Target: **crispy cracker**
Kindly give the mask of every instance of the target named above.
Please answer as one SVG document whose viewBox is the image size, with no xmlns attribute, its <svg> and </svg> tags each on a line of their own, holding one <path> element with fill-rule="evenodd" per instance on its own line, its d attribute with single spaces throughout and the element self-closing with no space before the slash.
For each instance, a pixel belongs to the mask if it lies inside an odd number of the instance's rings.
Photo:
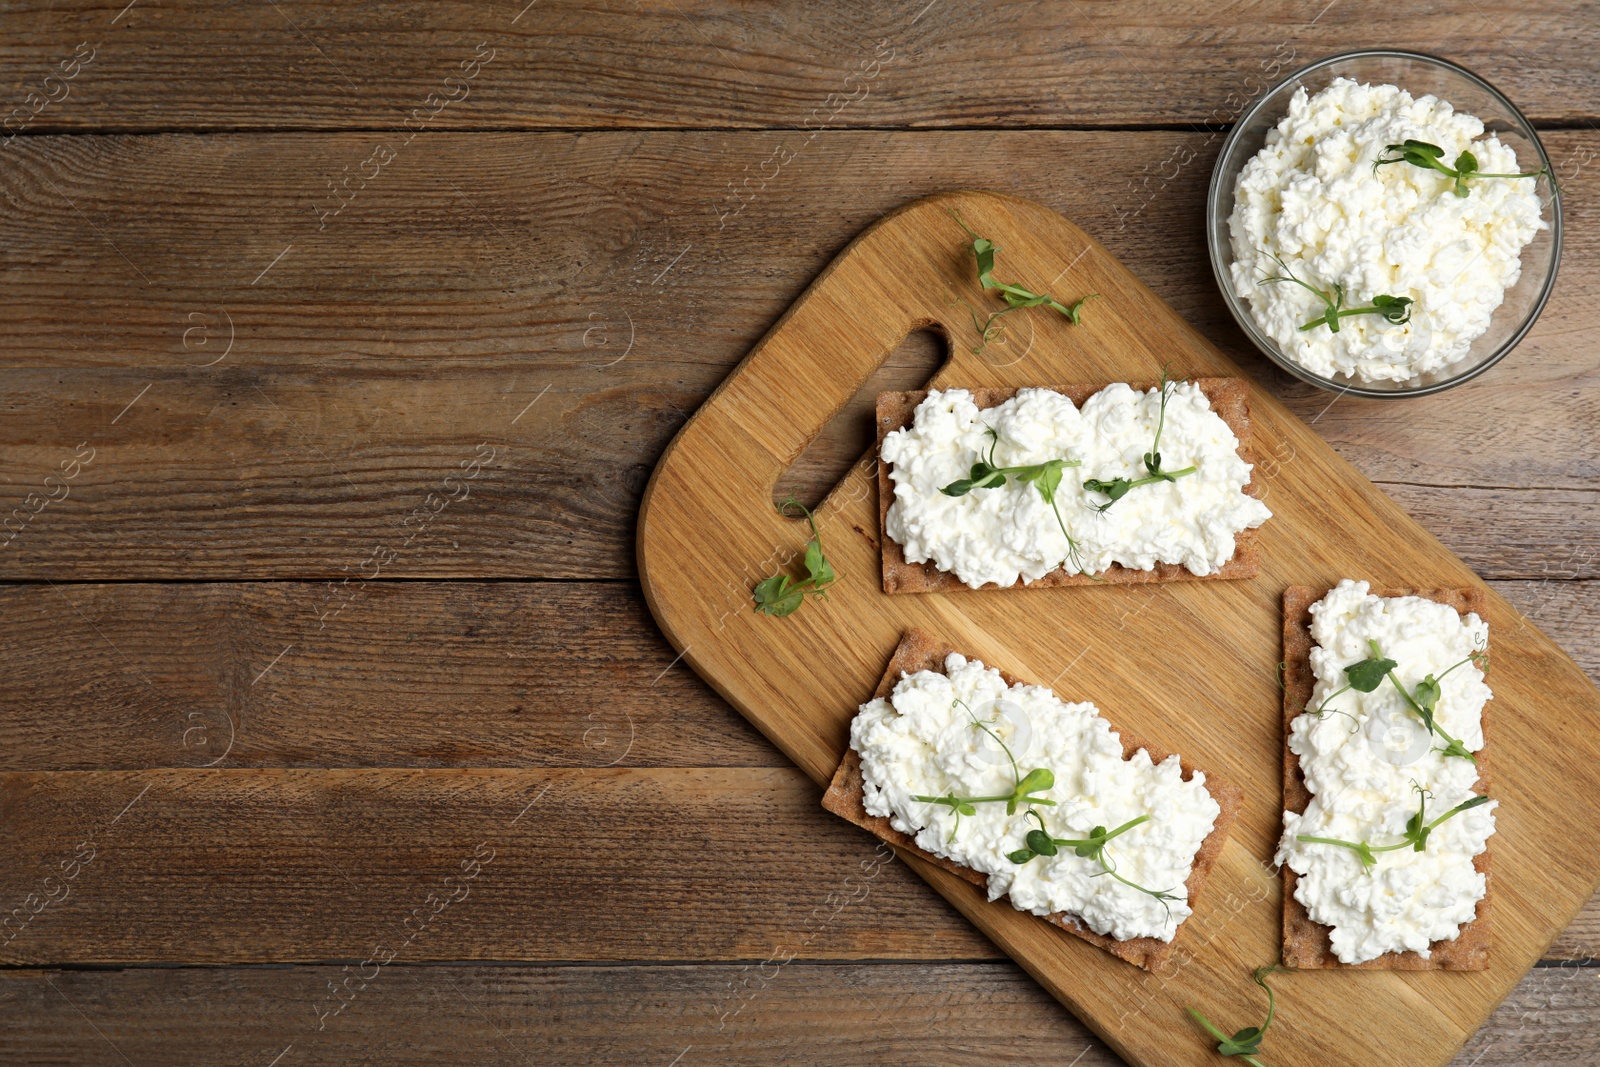
<svg viewBox="0 0 1600 1067">
<path fill-rule="evenodd" d="M 1322 968 L 1404 970 L 1486 970 L 1489 965 L 1493 880 L 1489 876 L 1489 850 L 1474 858 L 1474 867 L 1487 878 L 1485 897 L 1478 902 L 1474 919 L 1461 927 L 1456 939 L 1435 941 L 1430 946 L 1430 957 L 1425 959 L 1415 952 L 1391 952 L 1359 964 L 1342 964 L 1331 950 L 1331 929 L 1311 919 L 1304 905 L 1294 898 L 1298 875 L 1285 863 L 1284 869 L 1282 956 L 1285 964 L 1295 968 Z M 1299 759 L 1288 746 L 1290 723 L 1310 701 L 1315 681 L 1308 659 L 1313 644 L 1310 633 L 1310 607 L 1330 591 L 1295 585 L 1283 593 L 1283 638 L 1284 804 L 1285 810 L 1303 813 L 1312 796 L 1303 780 Z M 1371 590 L 1380 597 L 1417 596 L 1485 617 L 1488 599 L 1481 590 L 1464 588 L 1435 590 Z M 1485 793 L 1489 791 L 1488 720 L 1486 708 L 1483 720 L 1485 747 L 1477 753 L 1479 783 Z"/>
<path fill-rule="evenodd" d="M 911 836 L 893 829 L 888 818 L 869 815 L 864 809 L 864 779 L 856 750 L 848 748 L 822 800 L 823 808 L 865 829 L 890 844 L 937 865 L 980 888 L 987 886 L 987 875 L 920 849 Z M 1221 809 L 1210 834 L 1205 838 L 1194 859 L 1186 885 L 1192 909 L 1219 855 L 1242 804 L 1243 792 L 1226 781 L 1207 775 L 1206 787 Z M 1177 934 L 1170 943 L 1149 936 L 1121 941 L 1096 933 L 1067 913 L 1056 913 L 1043 918 L 1058 927 L 1135 965 L 1151 971 L 1170 958 L 1178 942 Z M 946 655 L 957 650 L 925 631 L 913 628 L 904 634 L 873 696 L 877 698 L 888 697 L 903 674 L 926 669 L 942 672 Z M 1157 764 L 1167 758 L 1170 753 L 1121 733 L 1125 759 L 1143 748 Z M 1184 777 L 1191 778 L 1195 769 L 1180 757 Z M 1002 670 L 1001 675 L 1008 685 L 1022 684 Z"/>
<path fill-rule="evenodd" d="M 888 536 L 885 522 L 894 494 L 889 465 L 881 461 L 883 441 L 889 432 L 911 425 L 916 406 L 929 394 L 927 390 L 879 393 L 876 402 L 879 520 L 883 590 L 889 594 L 962 591 L 971 589 L 951 572 L 939 570 L 932 561 L 920 564 L 907 563 L 901 545 Z M 1235 554 L 1226 564 L 1209 575 L 1197 576 L 1180 564 L 1157 564 L 1152 570 L 1132 570 L 1115 563 L 1093 578 L 1060 568 L 1026 584 L 1020 580 L 1004 589 L 1195 580 L 1228 580 L 1254 578 L 1259 571 L 1258 529 L 1246 529 L 1235 535 Z M 1213 410 L 1225 421 L 1239 441 L 1239 456 L 1253 466 L 1247 383 L 1240 378 L 1198 378 L 1192 380 L 1209 399 Z M 1015 396 L 1018 388 L 979 388 L 969 390 L 980 410 L 996 406 Z M 1080 405 L 1106 386 L 1048 386 Z M 1244 491 L 1255 496 L 1259 484 L 1253 468 L 1251 480 Z M 1158 382 L 1130 385 L 1141 392 L 1157 387 Z M 980 589 L 1002 588 L 990 583 Z"/>
</svg>

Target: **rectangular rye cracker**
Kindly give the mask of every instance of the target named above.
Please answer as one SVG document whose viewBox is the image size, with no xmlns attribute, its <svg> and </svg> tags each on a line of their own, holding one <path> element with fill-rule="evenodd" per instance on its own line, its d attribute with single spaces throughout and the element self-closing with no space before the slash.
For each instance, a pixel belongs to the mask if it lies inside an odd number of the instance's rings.
<svg viewBox="0 0 1600 1067">
<path fill-rule="evenodd" d="M 848 748 L 822 799 L 823 808 L 870 832 L 886 842 L 953 873 L 980 888 L 987 887 L 987 875 L 921 849 L 911 836 L 895 830 L 887 817 L 872 816 L 864 809 L 864 783 L 859 756 L 853 748 Z M 1192 908 L 1218 858 L 1242 803 L 1242 791 L 1230 783 L 1207 775 L 1206 787 L 1221 809 L 1214 825 L 1195 856 L 1186 885 Z M 1057 913 L 1040 918 L 1136 966 L 1152 971 L 1171 956 L 1184 929 L 1181 923 L 1171 943 L 1148 937 L 1120 941 L 1095 932 L 1067 913 Z M 946 656 L 957 650 L 925 631 L 911 628 L 904 635 L 872 697 L 889 697 L 903 673 L 914 673 L 923 669 L 942 672 Z M 1120 732 L 1125 759 L 1142 747 L 1158 764 L 1170 754 Z M 1179 759 L 1185 778 L 1192 776 L 1194 769 L 1186 760 Z M 1001 676 L 1009 686 L 1020 683 L 1002 669 Z M 1008 901 L 996 900 L 994 906 L 1012 907 Z"/>
<path fill-rule="evenodd" d="M 971 589 L 952 573 L 939 570 L 932 561 L 916 565 L 905 560 L 901 545 L 888 536 L 886 525 L 887 515 L 894 498 L 890 467 L 881 460 L 883 442 L 888 433 L 912 424 L 915 408 L 927 397 L 929 390 L 879 393 L 876 400 L 876 445 L 882 585 L 889 594 L 966 591 Z M 1159 564 L 1151 570 L 1130 570 L 1116 563 L 1092 578 L 1061 567 L 1025 585 L 1020 580 L 1005 589 L 1199 580 L 1229 580 L 1254 578 L 1259 571 L 1258 529 L 1246 529 L 1236 534 L 1234 556 L 1223 566 L 1207 576 L 1197 576 L 1180 564 Z M 1247 383 L 1239 378 L 1192 378 L 1239 441 L 1239 456 L 1253 466 Z M 1018 387 L 1002 388 L 969 389 L 979 410 L 994 407 L 1015 396 Z M 1067 397 L 1079 406 L 1106 386 L 1044 386 Z M 1158 386 L 1158 382 L 1130 383 L 1130 387 L 1143 392 Z M 1244 492 L 1256 495 L 1258 481 L 1254 470 Z"/>
<path fill-rule="evenodd" d="M 1436 941 L 1430 945 L 1430 957 L 1425 959 L 1415 952 L 1391 952 L 1359 964 L 1340 963 L 1331 948 L 1330 928 L 1312 920 L 1305 907 L 1294 896 L 1298 876 L 1286 863 L 1283 868 L 1282 957 L 1285 965 L 1299 969 L 1322 968 L 1392 970 L 1486 970 L 1489 965 L 1493 881 L 1489 874 L 1489 850 L 1474 857 L 1474 866 L 1487 880 L 1485 897 L 1478 902 L 1474 919 L 1461 927 L 1457 939 Z M 1299 760 L 1288 745 L 1290 725 L 1311 698 L 1315 680 L 1308 658 L 1313 645 L 1310 630 L 1310 608 L 1330 590 L 1293 585 L 1283 594 L 1283 647 L 1284 809 L 1302 814 L 1312 797 L 1304 782 Z M 1434 590 L 1370 590 L 1379 597 L 1417 596 L 1453 607 L 1463 615 L 1470 612 L 1485 616 L 1488 598 L 1479 590 L 1465 588 Z M 1489 727 L 1486 708 L 1483 720 L 1484 746 L 1477 754 L 1479 784 L 1486 793 L 1490 786 L 1488 758 Z"/>
</svg>

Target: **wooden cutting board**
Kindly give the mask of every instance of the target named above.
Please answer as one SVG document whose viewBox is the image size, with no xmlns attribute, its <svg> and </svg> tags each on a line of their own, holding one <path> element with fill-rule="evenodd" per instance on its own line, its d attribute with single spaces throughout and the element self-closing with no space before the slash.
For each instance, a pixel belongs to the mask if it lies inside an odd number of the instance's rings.
<svg viewBox="0 0 1600 1067">
<path fill-rule="evenodd" d="M 1386 587 L 1485 587 L 1479 578 L 1270 395 L 1252 386 L 1253 443 L 1272 518 L 1261 533 L 1262 571 L 1256 580 L 886 596 L 880 587 L 873 457 L 858 463 L 817 510 L 825 545 L 840 578 L 826 602 L 812 600 L 783 620 L 753 613 L 750 587 L 794 559 L 808 536 L 803 523 L 778 516 L 771 504 L 776 481 L 910 330 L 932 326 L 945 332 L 953 355 L 932 382 L 944 386 L 1058 385 L 1154 379 L 1169 361 L 1176 376 L 1243 373 L 1080 228 L 1039 204 L 993 194 L 958 191 L 913 202 L 873 224 L 832 262 L 680 432 L 655 471 L 639 516 L 638 563 L 645 593 L 661 627 L 688 663 L 820 785 L 830 777 L 846 746 L 848 722 L 873 689 L 903 630 L 919 625 L 988 662 L 1075 700 L 1092 700 L 1115 725 L 1175 750 L 1246 788 L 1246 806 L 1169 969 L 1155 975 L 1130 966 L 913 857 L 905 861 L 1133 1065 L 1225 1063 L 1183 1010 L 1193 1005 L 1228 1032 L 1261 1021 L 1265 1005 L 1249 974 L 1279 957 L 1279 879 L 1268 865 L 1280 830 L 1282 729 L 1275 666 L 1280 657 L 1280 594 L 1289 584 L 1330 585 L 1349 575 Z M 1573 661 L 1493 590 L 1489 590 L 1498 833 L 1491 840 L 1495 886 L 1493 965 L 1485 972 L 1302 972 L 1277 976 L 1278 1016 L 1263 1047 L 1266 1064 L 1445 1064 L 1540 956 L 1600 883 L 1600 694 Z M 966 303 L 993 309 L 997 297 L 979 292 L 967 237 L 948 210 L 1000 245 L 995 276 L 1068 299 L 1098 291 L 1076 328 L 1048 311 L 1010 314 L 1011 338 L 978 356 Z"/>
</svg>

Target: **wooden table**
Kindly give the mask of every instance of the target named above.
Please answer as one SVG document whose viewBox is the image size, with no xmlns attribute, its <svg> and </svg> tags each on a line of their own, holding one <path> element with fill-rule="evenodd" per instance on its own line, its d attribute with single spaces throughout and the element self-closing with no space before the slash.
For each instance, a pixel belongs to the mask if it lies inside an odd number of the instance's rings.
<svg viewBox="0 0 1600 1067">
<path fill-rule="evenodd" d="M 1600 27 L 1589 4 L 1444 5 L 1421 12 L 1370 0 L 1229 6 L 1169 2 L 966 4 L 507 3 L 195 5 L 71 1 L 0 12 L 8 139 L 1 150 L 0 466 L 10 518 L 0 536 L 0 891 L 0 1060 L 8 1064 L 613 1063 L 1111 1063 L 1110 1053 L 907 871 L 817 806 L 817 790 L 673 657 L 643 606 L 633 571 L 633 520 L 645 479 L 676 429 L 841 246 L 885 210 L 934 190 L 973 186 L 1040 199 L 1087 228 L 1578 658 L 1600 673 L 1600 399 L 1597 198 Z M 1538 327 L 1504 364 L 1467 387 L 1417 403 L 1331 402 L 1254 358 L 1218 300 L 1201 241 L 1205 185 L 1226 124 L 1274 77 L 1321 55 L 1366 44 L 1418 48 L 1459 60 L 1504 88 L 1540 125 L 1565 189 L 1567 247 L 1560 284 Z M 1592 904 L 1463 1053 L 1460 1064 L 1600 1063 L 1600 904 Z M 859 419 L 834 431 L 792 479 L 818 497 L 865 443 Z M 936 341 L 914 335 L 881 381 L 915 385 L 941 357 Z"/>
</svg>

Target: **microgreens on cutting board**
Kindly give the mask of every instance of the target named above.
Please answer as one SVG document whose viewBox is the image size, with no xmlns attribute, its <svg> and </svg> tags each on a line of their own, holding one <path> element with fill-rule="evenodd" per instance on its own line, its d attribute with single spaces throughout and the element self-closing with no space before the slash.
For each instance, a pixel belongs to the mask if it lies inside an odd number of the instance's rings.
<svg viewBox="0 0 1600 1067">
<path fill-rule="evenodd" d="M 971 351 L 978 356 L 998 333 L 997 321 L 1003 316 L 1018 309 L 1043 306 L 1055 311 L 1075 325 L 1080 324 L 1082 311 L 1088 300 L 1099 298 L 1099 293 L 1088 294 L 1070 305 L 1064 304 L 1047 294 L 1034 292 L 1019 285 L 999 281 L 993 277 L 996 254 L 1001 250 L 994 242 L 977 234 L 952 209 L 951 214 L 973 240 L 971 249 L 976 261 L 979 283 L 985 291 L 998 291 L 1008 306 L 995 311 L 980 323 L 977 310 L 969 307 L 974 328 L 980 337 L 980 344 Z"/>
<path fill-rule="evenodd" d="M 1275 994 L 1265 980 L 1267 976 L 1283 968 L 1277 964 L 1258 968 L 1253 975 L 1253 981 L 1267 992 L 1269 1000 L 1267 1017 L 1261 1025 L 1242 1028 L 1231 1036 L 1224 1033 L 1193 1007 L 1186 1010 L 1210 1034 L 1218 1040 L 1217 1050 L 1220 1055 L 1227 1057 L 1238 1057 L 1253 1067 L 1265 1067 L 1256 1057 L 1259 1053 L 1262 1041 L 1274 1018 L 1275 1012 Z"/>
<path fill-rule="evenodd" d="M 777 507 L 781 514 L 788 515 L 796 508 L 803 513 L 811 529 L 812 537 L 806 544 L 803 561 L 808 577 L 797 581 L 782 571 L 758 583 L 753 590 L 755 609 L 759 613 L 781 617 L 789 615 L 798 610 L 808 595 L 826 599 L 826 590 L 837 577 L 823 550 L 821 537 L 812 512 L 790 495 Z"/>
</svg>

